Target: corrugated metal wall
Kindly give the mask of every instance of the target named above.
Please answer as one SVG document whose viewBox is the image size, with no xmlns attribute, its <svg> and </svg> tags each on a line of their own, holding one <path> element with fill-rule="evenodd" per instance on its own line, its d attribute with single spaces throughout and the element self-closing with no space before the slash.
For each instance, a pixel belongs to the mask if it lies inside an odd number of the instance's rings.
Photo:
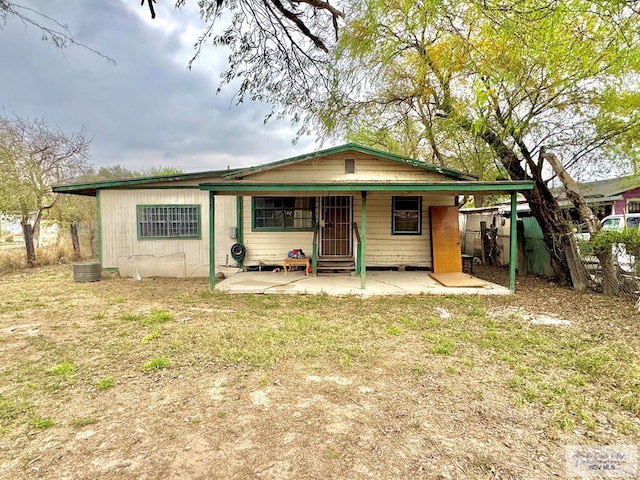
<svg viewBox="0 0 640 480">
<path fill-rule="evenodd" d="M 519 220 L 523 223 L 524 237 L 524 262 L 526 272 L 540 275 L 553 276 L 553 271 L 551 267 L 551 259 L 543 239 L 543 233 L 535 217 L 526 217 Z"/>
</svg>

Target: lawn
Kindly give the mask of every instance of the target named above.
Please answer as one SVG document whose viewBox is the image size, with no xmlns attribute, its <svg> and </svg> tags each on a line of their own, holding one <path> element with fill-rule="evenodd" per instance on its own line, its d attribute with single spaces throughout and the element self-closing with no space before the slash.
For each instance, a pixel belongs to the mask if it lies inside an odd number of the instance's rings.
<svg viewBox="0 0 640 480">
<path fill-rule="evenodd" d="M 95 283 L 73 283 L 69 265 L 5 275 L 0 284 L 0 478 L 241 479 L 245 478 L 516 479 L 563 478 L 566 445 L 639 444 L 640 427 L 640 335 L 634 305 L 595 294 L 579 294 L 533 277 L 520 277 L 516 295 L 500 297 L 420 296 L 369 298 L 283 295 L 233 296 L 209 292 L 206 279 L 105 279 Z M 571 325 L 537 325 L 532 321 L 542 314 L 571 321 Z"/>
</svg>

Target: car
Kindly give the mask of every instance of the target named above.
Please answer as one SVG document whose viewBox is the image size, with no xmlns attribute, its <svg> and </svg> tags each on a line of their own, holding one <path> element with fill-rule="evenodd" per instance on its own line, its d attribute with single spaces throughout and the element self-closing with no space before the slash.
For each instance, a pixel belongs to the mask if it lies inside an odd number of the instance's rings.
<svg viewBox="0 0 640 480">
<path fill-rule="evenodd" d="M 633 213 L 629 214 L 620 214 L 610 215 L 601 219 L 602 229 L 608 232 L 612 230 L 617 231 L 623 230 L 625 228 L 636 228 L 640 226 L 640 213 Z"/>
<path fill-rule="evenodd" d="M 604 217 L 601 221 L 603 231 L 621 231 L 626 228 L 636 228 L 640 227 L 640 213 L 633 213 L 629 214 L 617 214 Z M 612 247 L 612 254 L 614 258 L 614 262 L 625 272 L 634 272 L 636 269 L 636 257 L 626 252 L 625 244 L 614 244 Z"/>
</svg>

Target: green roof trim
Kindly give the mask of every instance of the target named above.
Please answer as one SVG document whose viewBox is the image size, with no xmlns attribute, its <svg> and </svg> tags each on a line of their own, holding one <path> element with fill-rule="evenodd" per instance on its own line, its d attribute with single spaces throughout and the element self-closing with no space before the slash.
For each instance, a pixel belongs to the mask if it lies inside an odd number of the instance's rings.
<svg viewBox="0 0 640 480">
<path fill-rule="evenodd" d="M 346 144 L 318 151 L 264 164 L 237 170 L 223 175 L 223 178 L 234 178 L 241 177 L 283 166 L 300 162 L 319 158 L 350 151 L 354 151 L 405 164 L 430 171 L 439 173 L 452 178 L 466 180 L 473 180 L 478 178 L 478 177 L 455 170 L 430 164 L 414 159 L 379 150 L 353 143 Z"/>
<path fill-rule="evenodd" d="M 435 182 L 431 183 L 421 182 L 379 182 L 375 183 L 367 182 L 332 183 L 293 183 L 289 184 L 277 183 L 250 183 L 239 181 L 228 181 L 217 183 L 204 183 L 199 185 L 201 189 L 223 194 L 274 192 L 346 192 L 367 191 L 372 192 L 376 191 L 397 192 L 434 192 L 458 194 L 479 192 L 486 193 L 508 193 L 534 189 L 533 181 L 505 181 Z"/>
<path fill-rule="evenodd" d="M 211 171 L 168 175 L 162 176 L 140 177 L 125 179 L 100 181 L 58 185 L 53 187 L 53 192 L 58 193 L 65 193 L 81 195 L 95 196 L 97 190 L 101 189 L 118 188 L 147 185 L 153 183 L 157 183 L 172 182 L 211 177 L 221 177 L 227 173 L 236 171 L 240 169 L 226 169 Z M 157 188 L 172 188 L 168 185 Z M 190 188 L 198 188 L 196 185 Z"/>
</svg>

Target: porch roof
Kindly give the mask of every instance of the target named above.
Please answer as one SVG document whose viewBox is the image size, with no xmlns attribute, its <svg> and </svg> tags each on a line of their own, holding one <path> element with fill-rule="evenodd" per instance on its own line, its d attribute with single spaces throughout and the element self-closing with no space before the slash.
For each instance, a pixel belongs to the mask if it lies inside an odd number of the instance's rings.
<svg viewBox="0 0 640 480">
<path fill-rule="evenodd" d="M 449 193 L 454 195 L 480 193 L 485 194 L 504 194 L 533 189 L 533 182 L 529 181 L 466 181 L 436 182 L 428 183 L 422 182 L 354 182 L 308 183 L 266 183 L 242 181 L 222 181 L 224 182 L 206 183 L 199 184 L 200 189 L 213 192 L 218 195 L 238 195 L 266 193 L 299 192 L 354 192 L 367 191 L 390 192 L 428 192 Z"/>
</svg>

